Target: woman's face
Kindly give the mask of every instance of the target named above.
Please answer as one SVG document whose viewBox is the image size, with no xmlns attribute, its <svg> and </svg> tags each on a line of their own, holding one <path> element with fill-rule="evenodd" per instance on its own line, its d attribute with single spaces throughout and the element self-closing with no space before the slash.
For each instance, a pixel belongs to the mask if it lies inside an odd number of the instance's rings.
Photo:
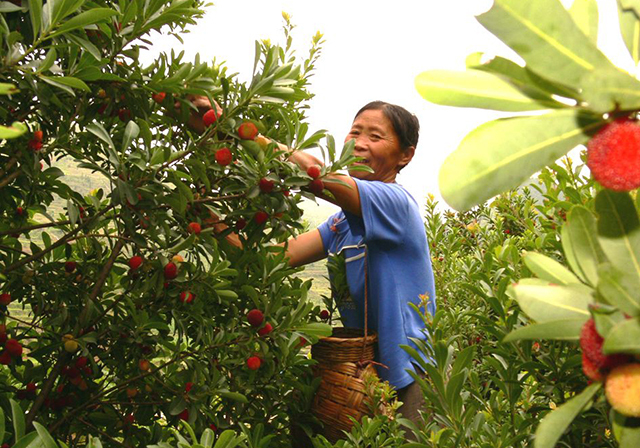
<svg viewBox="0 0 640 448">
<path fill-rule="evenodd" d="M 365 165 L 373 169 L 373 173 L 352 170 L 348 173 L 353 177 L 364 180 L 375 180 L 385 182 L 394 182 L 399 168 L 407 164 L 413 156 L 413 150 L 401 151 L 399 140 L 390 122 L 381 110 L 365 110 L 355 118 L 350 131 L 346 137 L 345 142 L 354 139 L 355 143 L 354 154 L 365 159 L 357 164 Z"/>
</svg>

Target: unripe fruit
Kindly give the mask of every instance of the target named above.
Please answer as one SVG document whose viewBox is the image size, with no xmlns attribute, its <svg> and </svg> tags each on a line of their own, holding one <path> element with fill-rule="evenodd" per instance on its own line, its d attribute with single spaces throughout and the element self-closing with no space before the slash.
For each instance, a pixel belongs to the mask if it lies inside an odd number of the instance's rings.
<svg viewBox="0 0 640 448">
<path fill-rule="evenodd" d="M 270 142 L 270 140 L 268 138 L 261 135 L 258 135 L 254 140 L 260 147 L 263 151 L 266 150 Z"/>
<path fill-rule="evenodd" d="M 254 140 L 258 133 L 258 130 L 254 123 L 250 122 L 244 122 L 239 126 L 238 130 L 238 134 L 241 139 L 248 140 Z"/>
<path fill-rule="evenodd" d="M 177 264 L 178 263 L 182 263 L 184 260 L 184 258 L 180 255 L 175 255 L 172 257 L 172 261 Z"/>
<path fill-rule="evenodd" d="M 253 356 L 249 358 L 248 358 L 246 362 L 247 366 L 250 370 L 256 370 L 260 368 L 262 360 L 257 356 Z"/>
<path fill-rule="evenodd" d="M 256 328 L 261 326 L 264 320 L 264 317 L 263 312 L 257 309 L 253 309 L 247 313 L 247 320 L 249 324 Z"/>
<path fill-rule="evenodd" d="M 170 280 L 174 279 L 177 277 L 178 273 L 178 269 L 176 264 L 172 262 L 169 262 L 164 268 L 164 275 L 165 279 Z"/>
<path fill-rule="evenodd" d="M 106 98 L 107 95 L 105 90 L 103 89 L 99 89 L 97 96 L 102 99 Z"/>
<path fill-rule="evenodd" d="M 136 256 L 131 257 L 128 263 L 131 270 L 136 270 L 141 266 L 143 262 L 143 258 L 140 256 L 136 255 Z"/>
<path fill-rule="evenodd" d="M 198 235 L 200 234 L 202 229 L 200 224 L 196 222 L 192 222 L 188 224 L 189 232 Z"/>
<path fill-rule="evenodd" d="M 77 351 L 79 346 L 73 335 L 69 334 L 64 334 L 66 335 L 63 335 L 62 339 L 64 346 L 65 351 L 70 352 L 68 353 L 73 353 Z"/>
<path fill-rule="evenodd" d="M 309 184 L 309 189 L 313 194 L 317 195 L 321 194 L 324 189 L 324 182 L 320 179 L 313 179 Z"/>
<path fill-rule="evenodd" d="M 139 369 L 144 372 L 148 371 L 150 368 L 150 364 L 148 360 L 144 359 L 143 359 L 139 361 Z"/>
<path fill-rule="evenodd" d="M 265 336 L 269 334 L 273 329 L 272 325 L 270 323 L 266 323 L 258 332 L 259 336 Z"/>
<path fill-rule="evenodd" d="M 214 109 L 209 109 L 203 116 L 203 122 L 205 127 L 209 127 L 210 126 L 216 122 L 218 118 Z"/>
<path fill-rule="evenodd" d="M 194 294 L 188 291 L 183 291 L 180 295 L 180 301 L 183 303 L 191 303 L 194 299 L 195 298 Z"/>
<path fill-rule="evenodd" d="M 320 167 L 319 167 L 316 165 L 311 165 L 307 170 L 307 175 L 309 175 L 312 179 L 316 179 L 320 176 L 321 172 Z"/>
<path fill-rule="evenodd" d="M 226 147 L 223 148 L 219 149 L 218 149 L 215 154 L 215 159 L 218 164 L 222 166 L 226 166 L 230 164 L 231 163 L 233 159 L 232 154 L 230 149 Z"/>
<path fill-rule="evenodd" d="M 269 216 L 266 212 L 262 211 L 258 211 L 254 216 L 254 221 L 259 225 L 260 225 L 264 224 L 267 220 Z"/>
<path fill-rule="evenodd" d="M 606 188 L 617 191 L 629 191 L 640 187 L 640 127 L 636 121 L 625 118 L 621 118 L 605 126 L 587 143 L 587 164 L 594 179 Z"/>
<path fill-rule="evenodd" d="M 274 182 L 266 178 L 261 178 L 259 182 L 259 187 L 262 193 L 269 193 L 273 190 L 274 186 Z"/>
<path fill-rule="evenodd" d="M 8 353 L 13 357 L 19 357 L 21 356 L 23 352 L 23 348 L 20 342 L 14 339 L 8 339 L 5 344 L 5 348 Z"/>
<path fill-rule="evenodd" d="M 328 310 L 322 310 L 320 313 L 320 318 L 323 320 L 328 320 L 330 316 L 330 314 Z"/>
<path fill-rule="evenodd" d="M 77 266 L 77 263 L 74 261 L 67 261 L 65 264 L 65 271 L 69 273 L 71 273 L 75 271 Z"/>
<path fill-rule="evenodd" d="M 0 305 L 2 305 L 6 306 L 10 304 L 11 300 L 11 295 L 8 293 L 2 293 L 4 294 L 0 294 Z"/>
<path fill-rule="evenodd" d="M 608 375 L 605 382 L 605 392 L 607 399 L 613 408 L 619 413 L 629 417 L 640 417 L 640 363 L 630 363 L 614 368 Z"/>
<path fill-rule="evenodd" d="M 152 98 L 156 103 L 161 104 L 164 100 L 166 96 L 166 93 L 164 92 L 159 92 L 152 95 Z"/>
</svg>

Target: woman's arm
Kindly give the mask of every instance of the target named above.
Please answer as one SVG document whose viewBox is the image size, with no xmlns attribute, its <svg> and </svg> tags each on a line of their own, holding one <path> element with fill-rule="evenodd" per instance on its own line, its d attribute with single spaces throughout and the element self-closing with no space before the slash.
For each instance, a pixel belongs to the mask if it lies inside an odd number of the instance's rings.
<svg viewBox="0 0 640 448">
<path fill-rule="evenodd" d="M 289 266 L 296 267 L 308 264 L 317 261 L 326 257 L 323 242 L 319 230 L 315 229 L 299 235 L 295 238 L 289 239 L 285 245 L 286 250 L 285 253 L 289 261 Z"/>
</svg>

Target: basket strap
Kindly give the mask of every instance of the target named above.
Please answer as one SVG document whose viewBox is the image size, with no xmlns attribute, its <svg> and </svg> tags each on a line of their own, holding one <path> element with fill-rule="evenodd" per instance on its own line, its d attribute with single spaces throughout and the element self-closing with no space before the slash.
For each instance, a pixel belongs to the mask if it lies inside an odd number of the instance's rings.
<svg viewBox="0 0 640 448">
<path fill-rule="evenodd" d="M 368 266 L 367 259 L 368 261 L 367 251 L 367 247 L 365 244 L 364 249 L 364 286 L 364 335 L 361 355 L 360 358 L 361 362 L 364 357 L 366 347 L 368 332 Z"/>
</svg>

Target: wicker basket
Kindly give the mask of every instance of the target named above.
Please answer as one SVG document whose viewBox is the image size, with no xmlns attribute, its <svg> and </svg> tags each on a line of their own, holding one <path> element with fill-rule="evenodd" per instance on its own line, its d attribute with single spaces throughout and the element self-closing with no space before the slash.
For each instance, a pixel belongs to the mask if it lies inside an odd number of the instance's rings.
<svg viewBox="0 0 640 448">
<path fill-rule="evenodd" d="M 321 377 L 321 381 L 312 405 L 312 412 L 324 424 L 323 435 L 333 443 L 344 437 L 344 431 L 350 431 L 353 425 L 351 417 L 358 421 L 365 415 L 370 415 L 370 405 L 365 389 L 365 377 L 369 375 L 376 375 L 376 370 L 368 361 L 374 360 L 374 345 L 377 340 L 377 334 L 369 332 L 365 338 L 365 331 L 361 329 L 349 328 L 334 328 L 333 335 L 322 339 L 311 347 L 312 358 L 318 362 L 314 369 L 314 375 Z"/>
</svg>

